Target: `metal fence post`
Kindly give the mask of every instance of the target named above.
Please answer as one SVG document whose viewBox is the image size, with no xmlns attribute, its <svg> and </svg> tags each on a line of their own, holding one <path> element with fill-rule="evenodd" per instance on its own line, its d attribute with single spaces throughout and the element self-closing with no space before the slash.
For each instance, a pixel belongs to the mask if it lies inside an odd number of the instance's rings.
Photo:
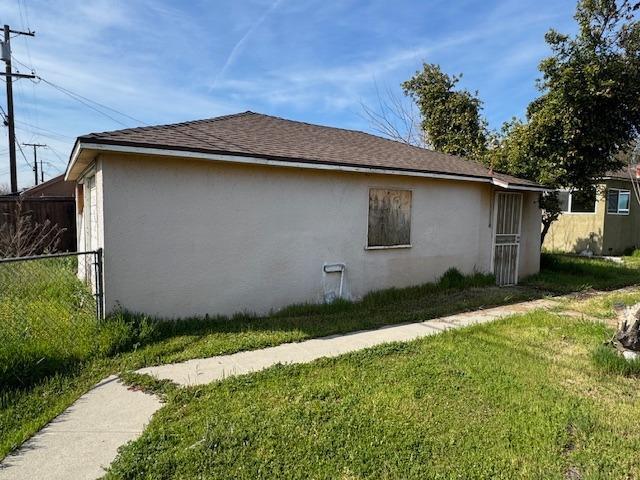
<svg viewBox="0 0 640 480">
<path fill-rule="evenodd" d="M 95 253 L 96 263 L 95 262 L 96 270 L 95 268 L 96 307 L 96 311 L 98 320 L 104 320 L 104 296 L 103 273 L 103 249 L 99 248 Z"/>
</svg>

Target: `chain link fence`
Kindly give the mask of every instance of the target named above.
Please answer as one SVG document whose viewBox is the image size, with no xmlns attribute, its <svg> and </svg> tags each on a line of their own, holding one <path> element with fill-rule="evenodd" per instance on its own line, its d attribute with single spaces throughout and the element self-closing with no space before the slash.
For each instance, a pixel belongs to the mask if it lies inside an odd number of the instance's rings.
<svg viewBox="0 0 640 480">
<path fill-rule="evenodd" d="M 88 358 L 95 346 L 95 340 L 103 316 L 102 251 L 55 254 L 30 257 L 0 259 L 0 383 L 20 385 L 28 379 L 38 378 Z"/>
</svg>

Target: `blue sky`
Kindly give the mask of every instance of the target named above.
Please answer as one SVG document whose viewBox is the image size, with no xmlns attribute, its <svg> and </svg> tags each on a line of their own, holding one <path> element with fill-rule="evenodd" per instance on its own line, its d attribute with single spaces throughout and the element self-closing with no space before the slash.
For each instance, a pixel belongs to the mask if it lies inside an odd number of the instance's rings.
<svg viewBox="0 0 640 480">
<path fill-rule="evenodd" d="M 315 123 L 371 131 L 371 127 L 363 117 L 362 104 L 376 105 L 376 89 L 400 92 L 400 83 L 419 69 L 423 61 L 440 64 L 448 73 L 463 73 L 462 87 L 479 91 L 492 129 L 513 116 L 522 116 L 529 101 L 536 96 L 537 62 L 548 53 L 543 34 L 552 27 L 566 33 L 573 33 L 575 1 L 567 0 L 428 0 L 420 1 L 290 0 L 132 1 L 100 0 L 0 0 L 0 23 L 37 31 L 35 38 L 17 37 L 12 42 L 14 57 L 48 81 L 149 124 L 169 123 L 249 110 Z M 99 114 L 48 85 L 20 79 L 14 86 L 18 141 L 47 143 L 52 148 L 42 150 L 47 178 L 63 171 L 76 135 L 138 125 L 131 119 L 107 110 L 118 122 Z M 0 184 L 8 184 L 8 146 L 5 127 L 0 134 Z M 33 184 L 31 169 L 18 153 L 20 187 Z M 4 87 L 1 83 L 0 104 L 6 109 Z M 28 69 L 16 63 L 16 68 L 24 72 Z M 33 152 L 25 148 L 28 162 Z"/>
</svg>

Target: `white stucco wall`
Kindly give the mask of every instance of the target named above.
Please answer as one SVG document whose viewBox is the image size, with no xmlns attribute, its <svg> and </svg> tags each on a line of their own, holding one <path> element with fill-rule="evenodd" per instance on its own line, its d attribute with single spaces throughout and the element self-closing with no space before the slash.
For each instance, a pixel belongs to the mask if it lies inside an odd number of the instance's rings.
<svg viewBox="0 0 640 480">
<path fill-rule="evenodd" d="M 76 189 L 76 213 L 77 251 L 81 252 L 88 251 L 94 251 L 100 248 L 104 248 L 103 184 L 102 163 L 101 159 L 96 159 L 82 174 L 77 180 Z M 78 258 L 78 277 L 91 284 L 91 288 L 95 293 L 96 283 L 94 264 L 95 259 L 93 255 L 85 255 Z M 93 204 L 92 212 L 93 220 L 89 222 L 88 208 L 89 202 Z M 95 182 L 95 187 L 92 193 L 88 187 L 89 179 Z M 83 195 L 79 195 L 80 184 L 83 184 Z"/>
<path fill-rule="evenodd" d="M 521 232 L 520 254 L 518 272 L 520 280 L 521 279 L 539 272 L 540 266 L 541 238 L 541 211 L 539 207 L 539 198 L 540 194 L 535 192 L 523 193 L 523 202 Z"/>
<path fill-rule="evenodd" d="M 324 263 L 347 263 L 345 292 L 354 299 L 372 290 L 413 285 L 435 280 L 451 266 L 465 272 L 490 271 L 492 241 L 491 212 L 492 186 L 477 183 L 408 177 L 233 164 L 205 161 L 122 155 L 101 155 L 101 184 L 104 231 L 106 310 L 118 306 L 167 318 L 247 311 L 262 313 L 294 303 L 322 301 L 324 294 L 322 267 Z M 413 190 L 411 249 L 366 250 L 368 193 L 370 186 Z M 536 272 L 538 268 L 540 216 L 535 194 L 525 194 L 520 276 Z"/>
<path fill-rule="evenodd" d="M 76 187 L 77 247 L 78 251 L 86 251 L 104 247 L 104 221 L 103 214 L 104 210 L 103 201 L 104 196 L 103 185 L 102 159 L 97 158 L 82 174 L 78 179 Z M 86 184 L 88 177 L 93 177 L 95 180 L 95 225 L 94 229 L 95 237 L 90 240 L 85 237 L 86 221 L 86 205 L 90 200 L 89 193 L 85 187 L 83 190 L 82 201 L 78 194 L 79 184 Z"/>
</svg>

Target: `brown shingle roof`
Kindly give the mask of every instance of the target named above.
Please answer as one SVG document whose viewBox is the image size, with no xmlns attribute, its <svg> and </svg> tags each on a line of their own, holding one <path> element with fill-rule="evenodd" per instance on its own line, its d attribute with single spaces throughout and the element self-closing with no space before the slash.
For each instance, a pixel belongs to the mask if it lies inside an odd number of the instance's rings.
<svg viewBox="0 0 640 480">
<path fill-rule="evenodd" d="M 433 173 L 498 180 L 520 186 L 539 186 L 533 182 L 507 175 L 492 173 L 481 164 L 459 157 L 411 146 L 358 131 L 315 125 L 247 111 L 243 113 L 195 121 L 166 125 L 143 127 L 91 134 L 79 137 L 78 142 L 145 147 L 233 155 L 249 156 L 276 160 L 416 172 Z"/>
</svg>

